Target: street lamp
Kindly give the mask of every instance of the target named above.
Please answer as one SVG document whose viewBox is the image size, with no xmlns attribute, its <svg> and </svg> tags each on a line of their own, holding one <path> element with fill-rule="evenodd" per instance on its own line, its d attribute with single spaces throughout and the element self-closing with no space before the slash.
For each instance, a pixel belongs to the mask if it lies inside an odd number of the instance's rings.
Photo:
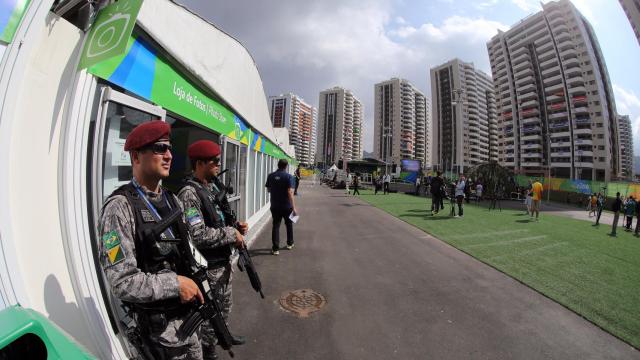
<svg viewBox="0 0 640 360">
<path fill-rule="evenodd" d="M 455 141 L 456 145 L 453 149 L 451 156 L 453 161 L 451 161 L 452 167 L 451 171 L 453 172 L 453 165 L 457 165 L 460 166 L 460 164 L 456 164 L 456 151 L 459 144 L 460 146 L 460 150 L 464 153 L 464 146 L 462 133 L 462 129 L 464 126 L 463 122 L 464 118 L 461 111 L 460 127 L 460 131 L 456 131 L 456 137 Z M 456 120 L 457 118 L 457 105 L 463 105 L 467 103 L 464 102 L 462 97 L 465 92 L 465 88 L 459 88 L 457 89 L 451 89 L 452 97 L 451 105 L 454 107 L 454 112 Z M 461 166 L 464 168 L 464 155 L 463 153 L 461 158 L 462 162 Z M 457 127 L 457 120 L 453 125 Z M 453 177 L 453 174 L 450 175 Z M 458 167 L 458 171 L 460 170 Z"/>
</svg>

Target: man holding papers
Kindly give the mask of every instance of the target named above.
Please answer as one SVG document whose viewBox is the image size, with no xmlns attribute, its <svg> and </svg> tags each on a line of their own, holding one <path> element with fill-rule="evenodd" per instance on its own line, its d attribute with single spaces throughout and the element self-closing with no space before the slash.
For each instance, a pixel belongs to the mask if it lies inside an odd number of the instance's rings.
<svg viewBox="0 0 640 360">
<path fill-rule="evenodd" d="M 278 162 L 278 170 L 270 174 L 267 179 L 266 186 L 271 195 L 271 204 L 270 208 L 272 215 L 273 222 L 272 235 L 272 255 L 279 255 L 279 231 L 280 225 L 283 219 L 287 230 L 287 249 L 291 250 L 294 245 L 292 224 L 298 220 L 297 212 L 295 207 L 294 196 L 295 178 L 286 172 L 288 164 L 287 159 L 280 159 Z"/>
</svg>

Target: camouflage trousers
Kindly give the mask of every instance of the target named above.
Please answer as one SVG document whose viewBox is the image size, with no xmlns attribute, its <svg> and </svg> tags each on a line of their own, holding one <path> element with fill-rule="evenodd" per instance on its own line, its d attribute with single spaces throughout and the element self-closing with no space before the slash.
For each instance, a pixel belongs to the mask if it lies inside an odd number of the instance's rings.
<svg viewBox="0 0 640 360">
<path fill-rule="evenodd" d="M 216 292 L 222 309 L 224 318 L 227 323 L 232 306 L 232 267 L 230 262 L 221 266 L 212 268 L 208 270 L 208 276 L 211 288 Z M 218 343 L 214 331 L 209 322 L 203 322 L 201 329 L 201 337 L 203 357 L 205 359 L 216 359 L 215 354 L 215 345 Z"/>
<path fill-rule="evenodd" d="M 165 346 L 159 343 L 152 343 L 152 346 L 154 346 L 155 356 L 160 359 L 173 360 L 203 360 L 203 355 L 202 346 L 201 345 L 197 333 L 190 337 L 186 345 L 174 347 Z"/>
</svg>

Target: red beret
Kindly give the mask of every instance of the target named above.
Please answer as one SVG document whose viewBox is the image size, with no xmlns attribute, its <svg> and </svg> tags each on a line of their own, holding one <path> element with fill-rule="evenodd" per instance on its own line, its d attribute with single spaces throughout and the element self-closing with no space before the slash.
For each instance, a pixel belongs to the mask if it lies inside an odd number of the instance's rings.
<svg viewBox="0 0 640 360">
<path fill-rule="evenodd" d="M 127 137 L 125 142 L 124 151 L 130 151 L 137 150 L 146 145 L 151 144 L 164 137 L 168 137 L 170 135 L 171 129 L 169 124 L 160 120 L 153 120 L 141 124 L 135 127 Z"/>
<path fill-rule="evenodd" d="M 212 141 L 208 140 L 199 140 L 190 145 L 188 149 L 188 155 L 190 159 L 207 159 L 219 156 L 221 152 L 221 148 L 218 144 Z"/>
</svg>

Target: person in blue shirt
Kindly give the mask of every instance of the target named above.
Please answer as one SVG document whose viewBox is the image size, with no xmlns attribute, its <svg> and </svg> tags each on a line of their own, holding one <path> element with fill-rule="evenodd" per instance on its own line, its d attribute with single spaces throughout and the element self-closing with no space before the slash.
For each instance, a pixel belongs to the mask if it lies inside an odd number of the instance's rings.
<svg viewBox="0 0 640 360">
<path fill-rule="evenodd" d="M 270 210 L 272 214 L 273 223 L 272 232 L 272 255 L 278 255 L 280 246 L 279 234 L 280 224 L 284 218 L 287 233 L 287 249 L 291 250 L 294 246 L 293 233 L 293 224 L 289 215 L 297 215 L 294 199 L 295 178 L 286 172 L 288 164 L 287 159 L 280 159 L 278 162 L 278 170 L 270 174 L 267 179 L 266 186 L 271 195 L 271 203 Z"/>
</svg>

